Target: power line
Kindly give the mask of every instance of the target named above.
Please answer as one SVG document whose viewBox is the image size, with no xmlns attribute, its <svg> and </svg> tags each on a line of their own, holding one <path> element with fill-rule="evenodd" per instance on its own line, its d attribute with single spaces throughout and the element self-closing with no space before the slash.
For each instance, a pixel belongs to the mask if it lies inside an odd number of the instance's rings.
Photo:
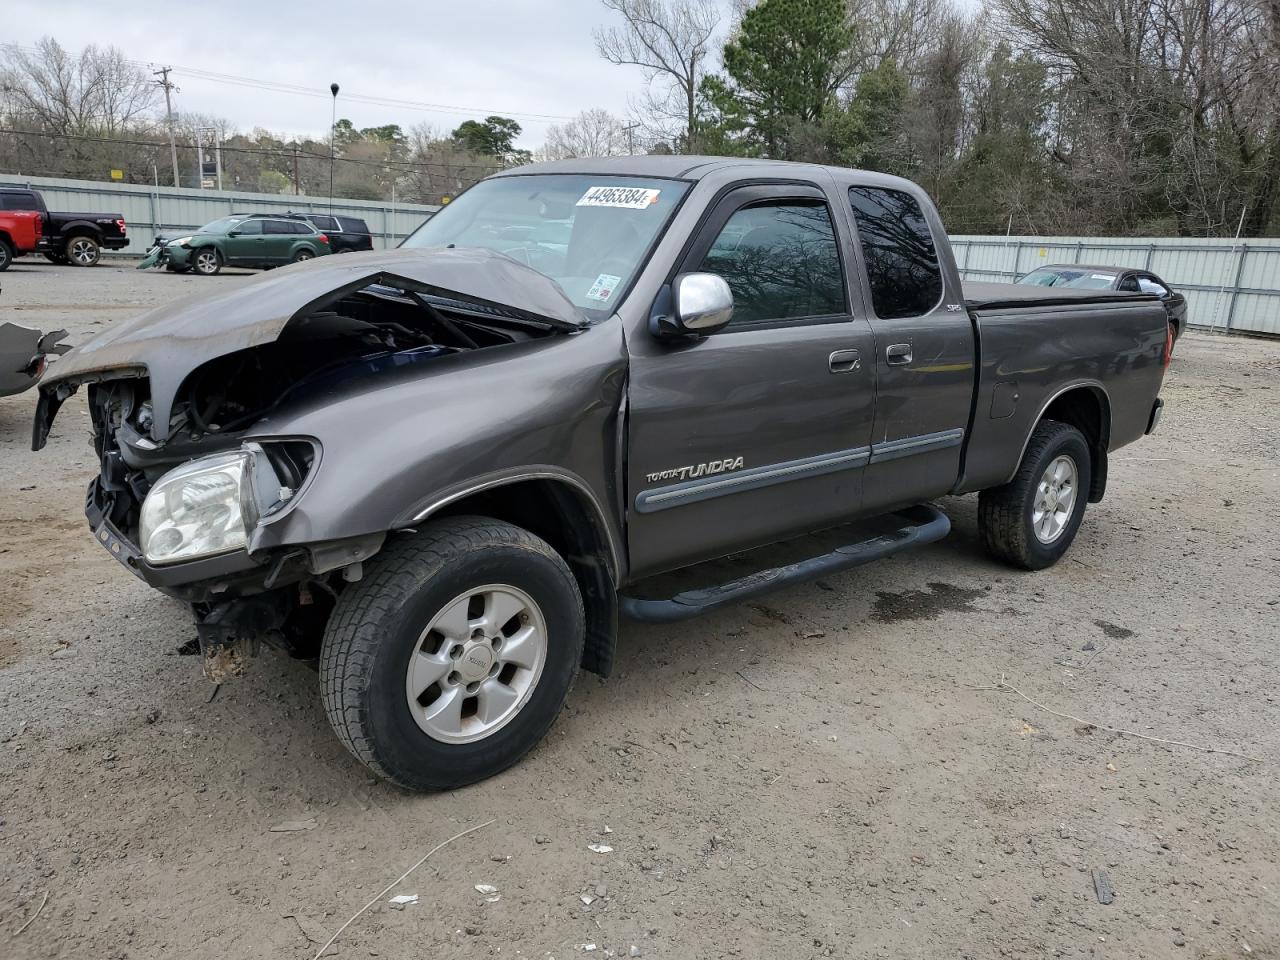
<svg viewBox="0 0 1280 960">
<path fill-rule="evenodd" d="M 475 107 L 410 100 L 355 93 L 344 95 L 344 100 L 373 105 L 387 106 L 424 112 L 445 113 L 468 116 L 485 115 L 501 115 L 519 119 L 562 122 L 574 119 L 569 116 L 510 110 L 488 107 Z M 194 79 L 296 95 L 322 98 L 326 96 L 326 89 L 316 90 L 304 85 L 246 77 L 182 65 L 172 65 L 166 68 Z M 157 66 L 156 62 L 122 58 L 126 63 L 151 70 Z M 22 44 L 5 44 L 30 53 L 41 53 L 40 48 Z"/>
<path fill-rule="evenodd" d="M 441 170 L 474 169 L 494 171 L 506 168 L 500 161 L 467 160 L 452 164 L 436 160 L 374 160 L 337 156 L 335 162 L 382 168 L 392 166 L 416 169 L 433 167 Z M 1 128 L 0 133 L 24 137 L 41 137 L 76 141 L 156 148 L 161 148 L 163 144 L 159 141 Z M 289 159 L 294 158 L 329 161 L 328 154 L 303 150 L 294 144 L 271 148 L 230 145 L 223 143 L 222 151 Z M 184 144 L 183 149 L 192 149 Z"/>
</svg>

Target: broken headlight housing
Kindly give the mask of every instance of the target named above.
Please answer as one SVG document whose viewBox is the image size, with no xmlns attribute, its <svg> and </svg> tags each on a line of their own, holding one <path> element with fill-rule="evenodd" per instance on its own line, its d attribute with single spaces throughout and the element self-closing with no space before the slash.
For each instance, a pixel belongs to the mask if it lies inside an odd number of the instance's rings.
<svg viewBox="0 0 1280 960">
<path fill-rule="evenodd" d="M 213 455 L 191 461 L 164 474 L 149 491 L 142 506 L 140 525 L 141 547 L 148 563 L 159 565 L 203 558 L 246 548 L 249 534 L 262 516 L 280 504 L 286 493 L 262 447 L 249 443 L 236 452 Z"/>
</svg>

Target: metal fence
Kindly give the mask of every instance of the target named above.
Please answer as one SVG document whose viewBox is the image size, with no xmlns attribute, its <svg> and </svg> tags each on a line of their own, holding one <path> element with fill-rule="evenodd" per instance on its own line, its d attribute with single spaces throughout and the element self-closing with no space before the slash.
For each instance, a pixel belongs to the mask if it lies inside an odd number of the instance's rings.
<svg viewBox="0 0 1280 960">
<path fill-rule="evenodd" d="M 331 213 L 364 218 L 373 234 L 375 247 L 394 247 L 436 210 L 436 206 L 334 198 L 332 206 L 327 197 L 176 188 L 0 174 L 0 185 L 40 190 L 49 210 L 122 213 L 128 225 L 129 244 L 120 253 L 141 257 L 157 232 L 190 231 L 217 218 L 233 213 L 260 212 Z"/>
<path fill-rule="evenodd" d="M 1134 239 L 958 235 L 951 238 L 962 276 L 967 279 L 1010 281 L 1045 263 L 1080 263 L 1141 268 L 1152 271 L 1187 296 L 1189 325 L 1232 332 L 1280 335 L 1280 240 L 1141 238 Z M 193 230 L 214 219 L 235 212 L 330 212 L 361 217 L 370 225 L 376 247 L 393 247 L 439 207 L 335 198 L 332 205 L 323 197 L 161 187 L 0 174 L 0 186 L 18 186 L 40 190 L 51 210 L 122 213 L 129 225 L 130 244 L 121 252 L 141 256 L 157 231 Z"/>
<path fill-rule="evenodd" d="M 1130 267 L 1149 270 L 1183 293 L 1188 299 L 1188 323 L 1194 327 L 1280 336 L 1280 240 L 1272 239 L 1112 238 L 957 236 L 950 238 L 963 279 L 1010 281 L 1042 265 L 1067 263 Z"/>
</svg>

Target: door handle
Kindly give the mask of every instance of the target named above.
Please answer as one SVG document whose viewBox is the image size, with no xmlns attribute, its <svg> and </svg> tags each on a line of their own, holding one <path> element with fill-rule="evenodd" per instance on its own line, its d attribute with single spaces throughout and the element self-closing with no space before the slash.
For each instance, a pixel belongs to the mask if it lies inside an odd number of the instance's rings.
<svg viewBox="0 0 1280 960">
<path fill-rule="evenodd" d="M 829 356 L 828 366 L 831 373 L 841 373 L 855 371 L 860 369 L 860 355 L 858 349 L 845 349 L 832 352 Z"/>
<path fill-rule="evenodd" d="M 905 365 L 911 363 L 912 359 L 912 345 L 908 343 L 889 345 L 886 349 L 885 358 L 888 365 Z"/>
</svg>

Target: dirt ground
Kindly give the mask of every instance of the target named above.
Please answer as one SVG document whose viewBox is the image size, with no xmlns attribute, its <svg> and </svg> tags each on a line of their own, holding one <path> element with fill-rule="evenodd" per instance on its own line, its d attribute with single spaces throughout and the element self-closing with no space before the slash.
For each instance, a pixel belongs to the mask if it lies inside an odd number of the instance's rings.
<svg viewBox="0 0 1280 960">
<path fill-rule="evenodd" d="M 82 514 L 83 485 L 95 470 L 82 397 L 69 402 L 44 453 L 29 452 L 32 393 L 0 401 L 0 955 L 9 958 L 309 958 L 355 912 L 435 845 L 467 827 L 494 822 L 442 849 L 392 893 L 418 894 L 418 903 L 392 910 L 385 896 L 341 935 L 334 955 L 359 958 L 632 956 L 682 958 L 1280 957 L 1280 701 L 1275 680 L 1280 624 L 1280 343 L 1189 334 L 1180 345 L 1164 390 L 1168 410 L 1159 433 L 1114 455 L 1108 499 L 1090 509 L 1068 560 L 1041 574 L 1016 573 L 986 558 L 977 543 L 974 498 L 944 501 L 956 529 L 943 543 L 682 625 L 624 625 L 616 674 L 607 681 L 583 674 L 549 739 L 511 772 L 450 795 L 413 796 L 371 779 L 329 731 L 310 667 L 269 653 L 214 698 L 195 660 L 175 653 L 195 633 L 183 608 L 134 580 L 89 539 Z M 145 274 L 117 264 L 84 271 L 22 261 L 1 278 L 0 319 L 70 330 L 74 342 L 149 305 L 236 279 Z M 1114 735 L 1089 723 L 1236 752 L 1256 759 Z M 1090 871 L 1106 871 L 1115 902 L 1100 904 Z M 1070 720 L 994 685 L 1007 683 Z"/>
</svg>

